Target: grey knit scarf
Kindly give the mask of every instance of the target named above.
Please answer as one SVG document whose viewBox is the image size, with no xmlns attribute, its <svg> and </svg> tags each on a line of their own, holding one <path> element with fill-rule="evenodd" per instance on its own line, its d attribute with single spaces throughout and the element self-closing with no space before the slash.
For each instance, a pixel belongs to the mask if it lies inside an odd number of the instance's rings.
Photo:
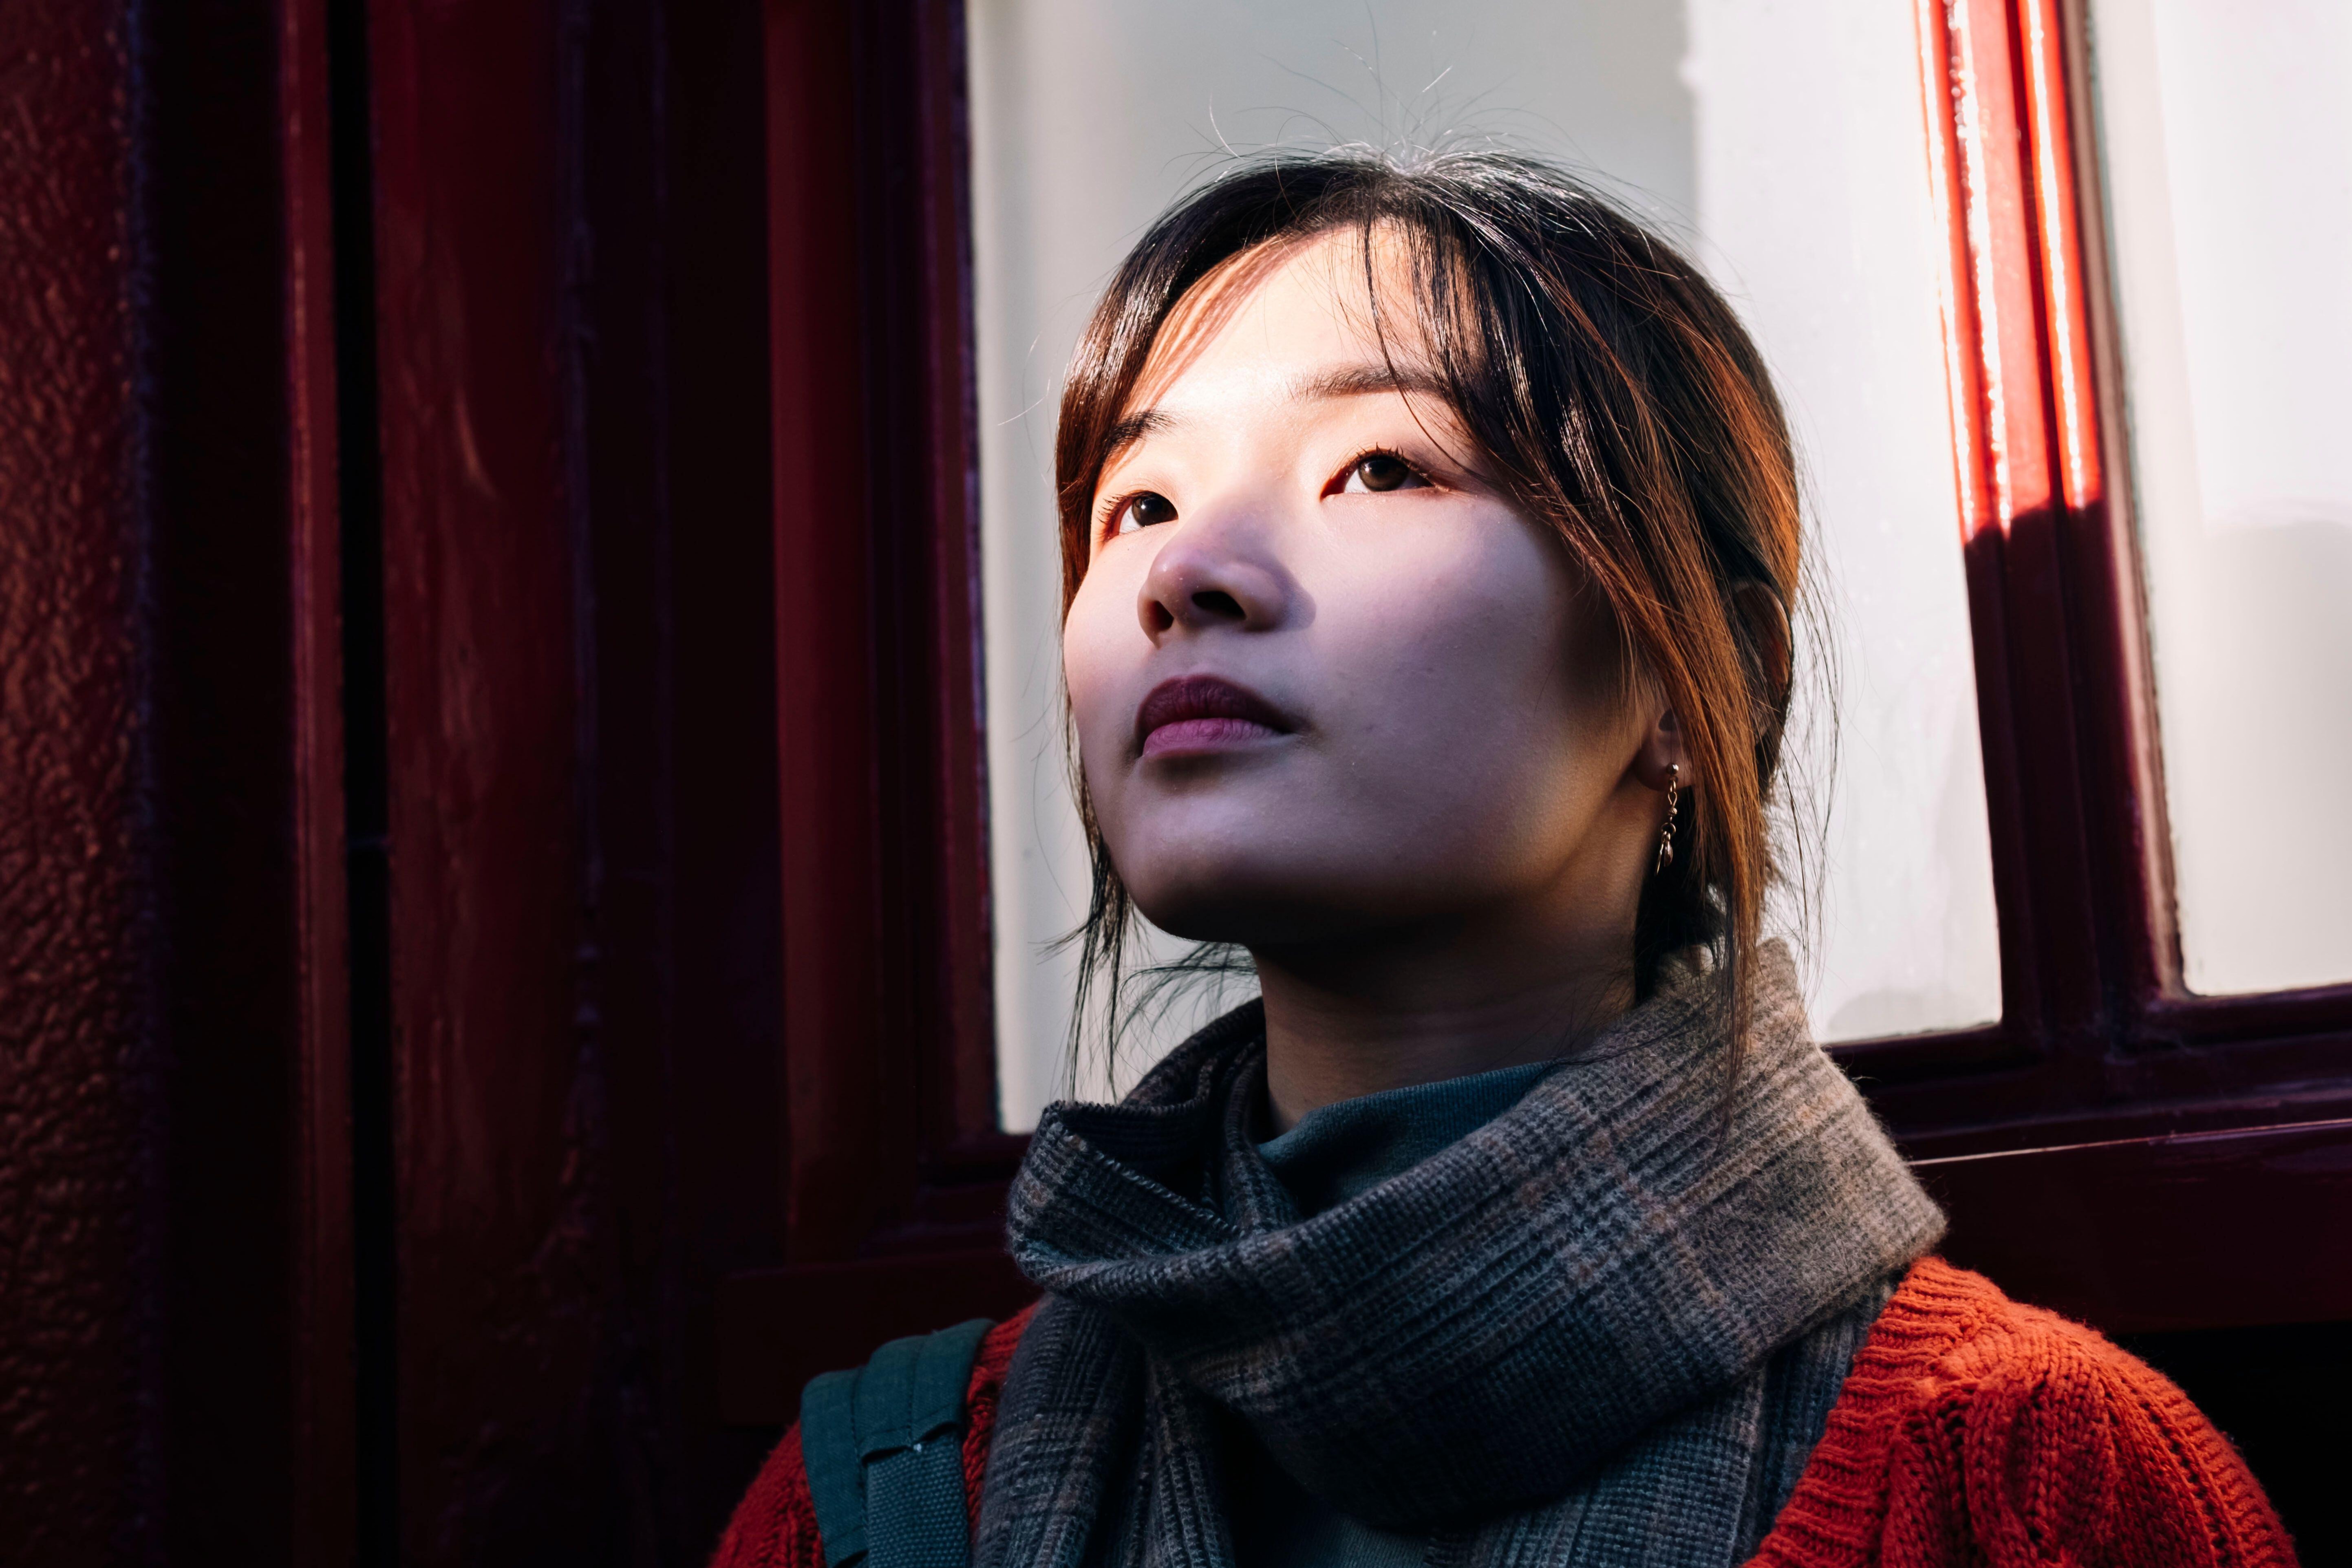
<svg viewBox="0 0 2352 1568">
<path fill-rule="evenodd" d="M 1703 978 L 1683 969 L 1492 1122 L 1402 1173 L 1305 1221 L 1257 1152 L 1251 1128 L 1265 1070 L 1262 1015 L 1253 1003 L 1176 1049 L 1121 1105 L 1048 1107 L 1009 1199 L 1011 1249 L 1047 1298 L 1020 1344 L 998 1412 L 976 1544 L 975 1568 L 1233 1568 L 1219 1430 L 1234 1419 L 1308 1493 L 1367 1525 L 1429 1533 L 1433 1563 L 1716 1566 L 1753 1544 L 1759 1453 L 1772 1425 L 1773 1387 L 1832 1332 L 1941 1234 L 1942 1221 L 1843 1075 L 1810 1040 L 1789 958 L 1770 946 L 1759 954 L 1750 1045 L 1725 1120 L 1721 1027 Z"/>
</svg>

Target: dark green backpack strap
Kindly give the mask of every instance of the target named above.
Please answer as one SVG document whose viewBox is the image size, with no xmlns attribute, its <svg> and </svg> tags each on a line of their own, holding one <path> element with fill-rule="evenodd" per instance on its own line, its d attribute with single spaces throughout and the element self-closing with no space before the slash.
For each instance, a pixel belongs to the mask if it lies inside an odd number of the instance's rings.
<svg viewBox="0 0 2352 1568">
<path fill-rule="evenodd" d="M 827 1568 L 843 1568 L 862 1555 L 867 1568 L 969 1568 L 969 1535 L 961 1445 L 967 1388 L 982 1339 L 992 1323 L 973 1320 L 936 1333 L 888 1342 L 860 1369 L 825 1373 L 808 1384 L 801 1406 L 802 1449 Z"/>
</svg>

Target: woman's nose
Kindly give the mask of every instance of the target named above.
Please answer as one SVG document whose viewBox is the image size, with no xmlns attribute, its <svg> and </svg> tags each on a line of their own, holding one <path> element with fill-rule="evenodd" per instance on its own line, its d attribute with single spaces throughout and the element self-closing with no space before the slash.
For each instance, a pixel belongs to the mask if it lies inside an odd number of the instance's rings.
<svg viewBox="0 0 2352 1568">
<path fill-rule="evenodd" d="M 1286 574 L 1228 529 L 1177 526 L 1172 536 L 1156 555 L 1139 595 L 1138 610 L 1142 627 L 1155 642 L 1181 628 L 1196 633 L 1220 627 L 1247 631 L 1271 630 L 1284 619 L 1291 595 Z"/>
</svg>

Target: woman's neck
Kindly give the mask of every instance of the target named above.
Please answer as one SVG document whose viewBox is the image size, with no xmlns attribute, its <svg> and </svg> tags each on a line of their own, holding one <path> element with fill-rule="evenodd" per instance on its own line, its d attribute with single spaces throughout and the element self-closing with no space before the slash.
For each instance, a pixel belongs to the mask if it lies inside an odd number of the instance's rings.
<svg viewBox="0 0 2352 1568">
<path fill-rule="evenodd" d="M 1630 921 L 1600 930 L 1561 930 L 1553 925 L 1468 921 L 1434 933 L 1426 929 L 1348 942 L 1253 950 L 1264 998 L 1267 1035 L 1267 1088 L 1274 1130 L 1284 1132 L 1319 1106 L 1362 1095 L 1546 1059 L 1569 1051 L 1630 1007 L 1634 1000 Z"/>
</svg>

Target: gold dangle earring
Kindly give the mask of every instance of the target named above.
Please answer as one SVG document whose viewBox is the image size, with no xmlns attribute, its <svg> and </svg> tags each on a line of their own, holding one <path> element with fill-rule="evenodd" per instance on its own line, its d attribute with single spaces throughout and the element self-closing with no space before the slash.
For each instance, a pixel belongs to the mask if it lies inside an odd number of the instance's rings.
<svg viewBox="0 0 2352 1568">
<path fill-rule="evenodd" d="M 1666 815 L 1662 827 L 1654 866 L 1654 875 L 1661 873 L 1674 863 L 1674 840 L 1678 811 L 1678 764 L 1669 763 L 1666 793 Z"/>
</svg>

